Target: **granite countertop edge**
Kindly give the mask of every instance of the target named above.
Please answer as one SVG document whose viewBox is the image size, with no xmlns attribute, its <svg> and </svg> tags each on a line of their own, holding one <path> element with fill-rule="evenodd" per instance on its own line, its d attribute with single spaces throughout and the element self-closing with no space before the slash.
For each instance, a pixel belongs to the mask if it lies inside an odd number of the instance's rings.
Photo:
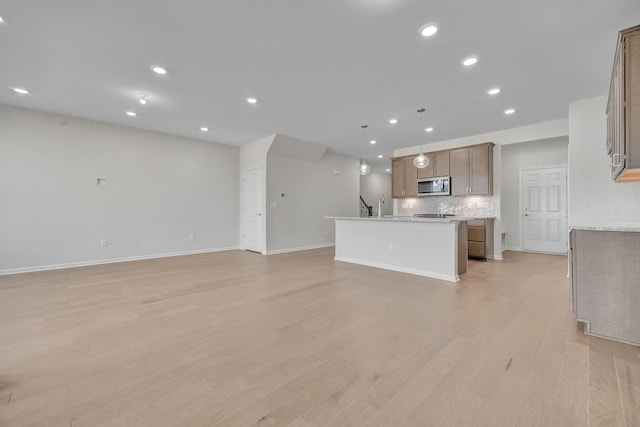
<svg viewBox="0 0 640 427">
<path fill-rule="evenodd" d="M 575 224 L 569 225 L 570 230 L 589 231 L 608 231 L 631 232 L 640 232 L 640 222 L 609 222 L 611 223 L 591 224 Z"/>
<path fill-rule="evenodd" d="M 466 221 L 473 218 L 467 217 L 458 217 L 436 218 L 415 218 L 411 216 L 402 217 L 404 216 L 386 217 L 379 218 L 377 217 L 341 217 L 327 216 L 326 219 L 343 220 L 370 221 L 397 222 L 409 222 L 432 223 L 449 223 Z"/>
</svg>

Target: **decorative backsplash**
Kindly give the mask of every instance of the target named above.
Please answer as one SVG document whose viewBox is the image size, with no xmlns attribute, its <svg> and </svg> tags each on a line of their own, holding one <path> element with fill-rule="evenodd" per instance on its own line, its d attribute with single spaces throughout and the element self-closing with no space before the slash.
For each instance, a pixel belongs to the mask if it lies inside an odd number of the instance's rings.
<svg viewBox="0 0 640 427">
<path fill-rule="evenodd" d="M 493 197 L 489 196 L 434 196 L 428 197 L 397 199 L 393 200 L 396 206 L 395 216 L 411 216 L 417 213 L 431 213 L 452 214 L 460 216 L 481 217 L 489 217 L 494 216 L 493 201 Z"/>
</svg>

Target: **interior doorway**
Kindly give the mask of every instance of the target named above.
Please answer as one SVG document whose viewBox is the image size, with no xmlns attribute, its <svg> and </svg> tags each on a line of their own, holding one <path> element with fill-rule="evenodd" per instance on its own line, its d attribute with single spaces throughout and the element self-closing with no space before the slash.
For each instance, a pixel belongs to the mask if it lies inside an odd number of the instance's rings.
<svg viewBox="0 0 640 427">
<path fill-rule="evenodd" d="M 559 167 L 531 168 L 521 170 L 522 223 L 523 251 L 565 254 L 568 249 L 567 220 L 567 170 L 565 166 Z"/>
<path fill-rule="evenodd" d="M 262 252 L 263 248 L 262 238 L 263 234 L 262 201 L 263 197 L 262 174 L 262 167 L 245 170 L 243 176 L 243 249 L 258 252 Z"/>
</svg>

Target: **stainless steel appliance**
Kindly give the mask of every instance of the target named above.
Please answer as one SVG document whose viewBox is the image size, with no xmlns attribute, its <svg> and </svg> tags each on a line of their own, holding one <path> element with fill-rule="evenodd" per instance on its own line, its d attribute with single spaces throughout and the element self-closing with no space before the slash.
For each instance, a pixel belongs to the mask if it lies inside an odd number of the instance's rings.
<svg viewBox="0 0 640 427">
<path fill-rule="evenodd" d="M 450 177 L 445 177 L 423 178 L 417 180 L 417 196 L 436 196 L 449 195 L 451 194 L 450 181 Z"/>
</svg>

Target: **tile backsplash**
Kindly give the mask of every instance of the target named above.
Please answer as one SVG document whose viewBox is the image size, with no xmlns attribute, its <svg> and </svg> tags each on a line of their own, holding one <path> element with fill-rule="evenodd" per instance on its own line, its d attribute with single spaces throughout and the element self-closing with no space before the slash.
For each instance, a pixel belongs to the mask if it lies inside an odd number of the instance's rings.
<svg viewBox="0 0 640 427">
<path fill-rule="evenodd" d="M 459 216 L 482 217 L 489 217 L 494 216 L 493 201 L 493 196 L 434 196 L 428 197 L 397 199 L 393 199 L 396 207 L 395 216 L 411 216 L 417 213 L 431 213 L 454 214 Z"/>
</svg>

